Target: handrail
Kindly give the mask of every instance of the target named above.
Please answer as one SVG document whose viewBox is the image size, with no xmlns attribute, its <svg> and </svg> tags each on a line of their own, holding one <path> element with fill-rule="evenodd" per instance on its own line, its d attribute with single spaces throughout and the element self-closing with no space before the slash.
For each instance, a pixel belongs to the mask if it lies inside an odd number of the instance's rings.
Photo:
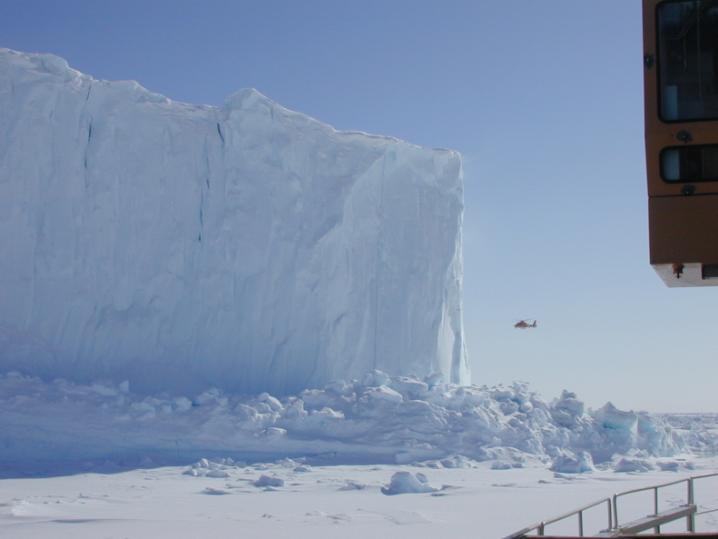
<svg viewBox="0 0 718 539">
<path fill-rule="evenodd" d="M 655 523 L 651 523 L 656 533 L 660 533 L 660 525 L 666 522 L 664 516 L 659 515 L 658 504 L 658 489 L 683 483 L 687 483 L 687 506 L 694 506 L 694 482 L 699 479 L 718 477 L 718 472 L 703 474 L 651 486 L 643 487 L 617 493 L 609 498 L 601 499 L 559 516 L 539 522 L 503 538 L 506 539 L 520 539 L 526 537 L 529 533 L 536 531 L 540 537 L 544 536 L 546 526 L 564 520 L 578 514 L 579 537 L 584 537 L 583 522 L 583 513 L 588 510 L 607 503 L 608 513 L 608 526 L 606 532 L 619 531 L 618 506 L 618 499 L 628 495 L 651 490 L 654 490 L 654 514 L 649 516 L 656 517 Z M 672 520 L 685 517 L 687 521 L 687 532 L 695 533 L 695 509 L 686 515 L 682 514 Z"/>
<path fill-rule="evenodd" d="M 658 491 L 659 489 L 687 482 L 689 485 L 689 491 L 688 495 L 689 499 L 689 504 L 692 503 L 692 485 L 690 477 L 656 485 L 638 488 L 618 493 L 613 495 L 614 528 L 619 528 L 618 507 L 618 498 L 624 496 L 652 490 L 654 491 L 654 514 L 658 514 Z M 656 526 L 655 532 L 660 534 L 660 526 Z M 689 524 L 689 531 L 694 531 Z"/>
<path fill-rule="evenodd" d="M 544 522 L 544 526 L 558 522 L 574 515 L 578 515 L 579 532 L 579 536 L 583 538 L 583 513 L 587 510 L 607 502 L 608 514 L 608 527 L 610 528 L 612 524 L 611 498 L 606 498 L 584 506 L 564 515 L 550 519 Z"/>
<path fill-rule="evenodd" d="M 654 515 L 658 515 L 659 511 L 658 494 L 659 489 L 683 483 L 687 483 L 687 499 L 686 506 L 694 505 L 694 481 L 700 479 L 711 477 L 718 477 L 718 473 L 709 473 L 676 480 L 656 485 L 638 488 L 618 493 L 613 495 L 613 504 L 614 528 L 619 528 L 618 499 L 621 497 L 645 491 L 653 490 L 654 494 Z M 692 513 L 686 516 L 687 525 L 686 527 L 688 532 L 695 532 L 695 515 Z M 660 533 L 660 523 L 654 527 L 656 533 Z"/>
<path fill-rule="evenodd" d="M 583 513 L 589 509 L 606 503 L 608 511 L 608 528 L 612 528 L 612 519 L 611 498 L 606 498 L 586 505 L 557 517 L 552 518 L 532 525 L 520 531 L 503 538 L 506 539 L 518 539 L 535 530 L 538 531 L 538 536 L 544 536 L 546 526 L 564 520 L 578 514 L 579 537 L 583 537 Z"/>
<path fill-rule="evenodd" d="M 659 513 L 647 516 L 618 526 L 613 530 L 601 535 L 613 537 L 624 537 L 629 534 L 637 534 L 652 528 L 660 535 L 660 526 L 683 518 L 688 518 L 696 513 L 696 505 L 682 505 L 678 507 L 666 510 Z"/>
</svg>

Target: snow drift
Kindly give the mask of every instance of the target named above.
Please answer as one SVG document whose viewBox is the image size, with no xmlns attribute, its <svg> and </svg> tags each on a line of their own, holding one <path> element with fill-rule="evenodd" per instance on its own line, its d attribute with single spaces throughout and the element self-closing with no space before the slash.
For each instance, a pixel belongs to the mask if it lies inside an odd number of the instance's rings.
<svg viewBox="0 0 718 539">
<path fill-rule="evenodd" d="M 193 391 L 213 386 L 237 392 L 294 392 L 338 378 L 358 377 L 377 367 L 391 374 L 441 375 L 445 381 L 468 383 L 461 312 L 461 254 L 462 186 L 460 157 L 454 151 L 425 149 L 390 138 L 338 131 L 309 117 L 285 109 L 253 90 L 241 90 L 219 108 L 177 103 L 128 81 L 104 82 L 74 71 L 59 57 L 0 50 L 0 300 L 0 372 L 14 369 L 49 379 L 59 376 L 85 383 L 101 378 L 130 381 L 137 391 Z"/>
</svg>

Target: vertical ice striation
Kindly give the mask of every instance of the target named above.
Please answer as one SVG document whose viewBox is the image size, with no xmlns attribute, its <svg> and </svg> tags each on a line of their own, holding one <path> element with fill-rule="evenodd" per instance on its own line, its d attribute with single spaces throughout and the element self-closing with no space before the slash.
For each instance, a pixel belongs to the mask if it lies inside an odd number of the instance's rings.
<svg viewBox="0 0 718 539">
<path fill-rule="evenodd" d="M 359 377 L 375 367 L 394 375 L 439 373 L 451 382 L 468 383 L 461 312 L 462 179 L 460 157 L 453 151 L 422 148 L 390 138 L 338 131 L 309 117 L 285 109 L 253 90 L 239 91 L 220 108 L 176 103 L 130 82 L 98 81 L 69 68 L 61 58 L 0 50 L 0 371 L 15 370 L 46 377 L 64 377 L 82 382 L 100 378 L 128 379 L 138 391 L 183 391 L 215 386 L 238 392 L 271 391 L 284 394 L 339 378 Z"/>
</svg>

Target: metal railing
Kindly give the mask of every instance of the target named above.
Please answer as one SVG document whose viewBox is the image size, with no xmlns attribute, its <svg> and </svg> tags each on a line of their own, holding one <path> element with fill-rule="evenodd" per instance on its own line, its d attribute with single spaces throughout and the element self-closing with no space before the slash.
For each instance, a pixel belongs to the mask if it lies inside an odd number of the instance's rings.
<svg viewBox="0 0 718 539">
<path fill-rule="evenodd" d="M 693 505 L 694 495 L 693 482 L 693 478 L 686 478 L 657 485 L 634 489 L 613 495 L 614 528 L 619 528 L 618 507 L 618 501 L 621 497 L 642 492 L 653 490 L 654 508 L 654 515 L 658 515 L 659 511 L 659 498 L 658 493 L 659 489 L 664 488 L 683 483 L 687 483 L 687 505 Z M 687 531 L 691 532 L 695 531 L 695 524 L 692 515 L 688 517 L 687 526 Z M 660 524 L 654 527 L 656 533 L 660 533 Z"/>
<path fill-rule="evenodd" d="M 632 528 L 632 533 L 637 533 L 637 529 L 645 530 L 653 528 L 656 533 L 660 533 L 660 525 L 682 518 L 686 518 L 686 530 L 691 533 L 695 532 L 695 516 L 696 512 L 694 484 L 696 480 L 712 477 L 718 477 L 718 473 L 709 473 L 651 486 L 634 489 L 618 493 L 609 498 L 605 498 L 554 518 L 539 522 L 503 538 L 506 539 L 518 539 L 527 537 L 529 533 L 536 532 L 538 536 L 545 536 L 545 527 L 577 515 L 579 537 L 584 537 L 583 515 L 588 509 L 607 504 L 608 524 L 606 529 L 601 532 L 603 536 L 620 536 L 623 528 Z M 638 521 L 619 526 L 618 509 L 618 502 L 620 498 L 633 494 L 653 490 L 654 514 Z M 658 490 L 676 485 L 686 482 L 687 488 L 687 500 L 685 505 L 680 507 L 678 511 L 671 511 L 659 512 L 659 501 Z"/>
<path fill-rule="evenodd" d="M 538 536 L 544 536 L 546 526 L 562 521 L 576 515 L 578 518 L 579 537 L 584 537 L 583 514 L 588 510 L 601 505 L 606 504 L 607 508 L 608 522 L 608 530 L 612 527 L 612 498 L 605 498 L 582 507 L 557 517 L 537 523 L 522 530 L 508 536 L 503 539 L 519 539 L 524 537 L 533 531 L 537 531 Z"/>
</svg>

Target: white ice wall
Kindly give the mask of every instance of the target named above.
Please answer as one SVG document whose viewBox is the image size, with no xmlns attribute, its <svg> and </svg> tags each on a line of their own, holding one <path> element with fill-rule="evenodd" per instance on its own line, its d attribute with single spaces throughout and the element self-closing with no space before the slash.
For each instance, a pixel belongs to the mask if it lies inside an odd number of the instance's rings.
<svg viewBox="0 0 718 539">
<path fill-rule="evenodd" d="M 357 377 L 376 367 L 393 375 L 442 373 L 446 381 L 468 383 L 461 312 L 461 254 L 462 186 L 460 157 L 456 152 L 422 148 L 390 138 L 343 132 L 277 105 L 254 90 L 240 91 L 219 108 L 181 104 L 150 92 L 133 82 L 100 82 L 69 68 L 61 58 L 0 50 L 0 371 L 17 370 L 36 375 L 86 381 L 100 378 L 129 379 L 137 391 L 187 391 L 212 385 L 243 393 L 264 390 L 282 393 L 319 385 L 331 379 Z"/>
</svg>

